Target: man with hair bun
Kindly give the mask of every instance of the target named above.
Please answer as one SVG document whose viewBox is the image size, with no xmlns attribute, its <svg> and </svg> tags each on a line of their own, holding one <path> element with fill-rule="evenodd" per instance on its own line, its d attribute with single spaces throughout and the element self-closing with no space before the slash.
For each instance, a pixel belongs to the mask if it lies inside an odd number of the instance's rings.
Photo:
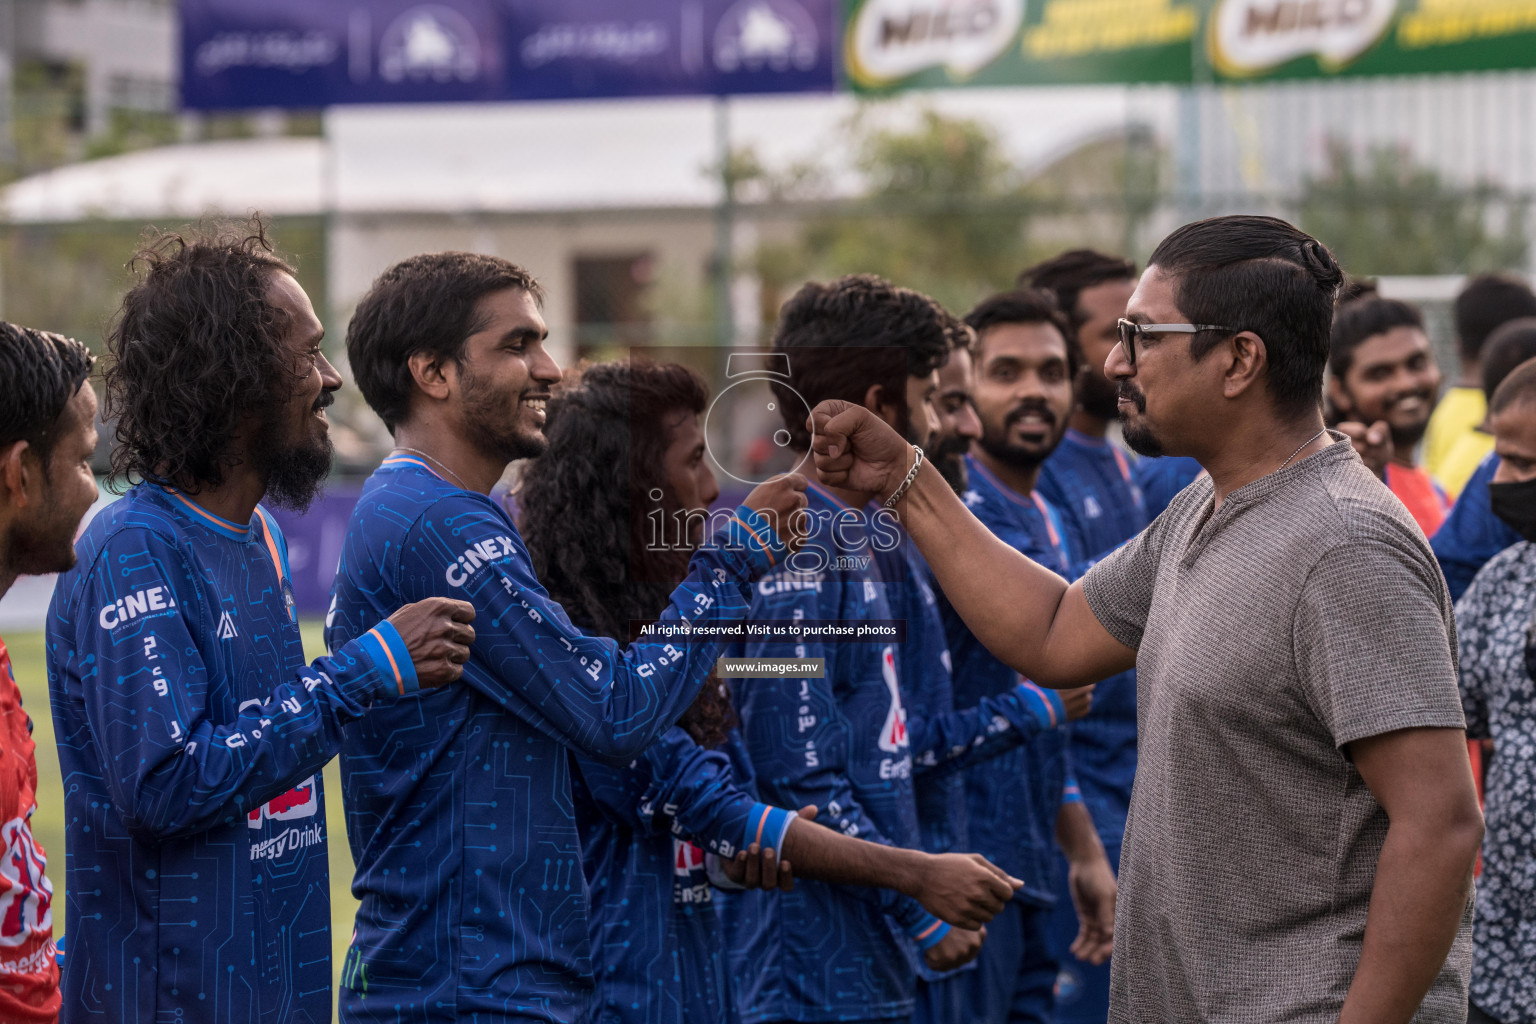
<svg viewBox="0 0 1536 1024">
<path fill-rule="evenodd" d="M 98 401 L 88 379 L 95 361 L 83 344 L 58 335 L 0 321 L 0 375 L 9 390 L 6 402 L 0 404 L 0 598 L 20 575 L 62 572 L 76 563 L 72 541 L 79 523 L 98 495 L 90 462 L 98 439 L 94 424 Z M 52 915 L 53 886 L 47 875 L 47 854 L 32 835 L 31 820 L 36 808 L 37 771 L 31 720 L 24 710 L 5 644 L 0 640 L 0 819 L 4 824 L 0 861 L 7 865 L 8 911 L 0 917 L 0 1019 L 17 1024 L 48 1024 L 57 1019 L 61 1004 Z"/>
<path fill-rule="evenodd" d="M 1131 300 L 1107 369 L 1118 382 L 1126 439 L 1138 452 L 1190 455 L 1207 470 L 1148 529 L 1071 583 L 1013 550 L 972 517 L 936 472 L 914 466 L 912 447 L 867 409 L 830 401 L 813 410 L 816 467 L 822 481 L 893 500 L 959 616 L 992 653 L 1039 684 L 1071 688 L 1137 667 L 1140 756 L 1121 865 L 1109 1018 L 1115 1022 L 1231 1020 L 1317 1024 L 1463 1020 L 1470 966 L 1471 874 L 1484 829 L 1469 766 L 1456 670 L 1451 602 L 1422 531 L 1365 467 L 1347 439 L 1324 428 L 1320 400 L 1334 300 L 1344 276 L 1327 248 L 1289 224 L 1270 217 L 1230 215 L 1185 225 L 1158 244 Z"/>
<path fill-rule="evenodd" d="M 144 276 L 128 293 L 108 338 L 107 411 L 118 419 L 114 469 L 134 485 L 93 520 L 78 544 L 79 563 L 57 584 L 47 621 L 50 692 L 65 788 L 69 861 L 63 1020 L 319 1023 L 331 1019 L 330 892 L 321 769 L 339 750 L 343 725 L 413 693 L 457 680 L 474 636 L 471 607 L 441 598 L 390 609 L 352 642 L 306 665 L 282 533 L 260 500 L 303 509 L 329 470 L 331 451 L 325 411 L 342 382 L 321 351 L 323 330 L 304 291 L 256 221 L 241 229 L 159 237 L 138 255 Z"/>
</svg>

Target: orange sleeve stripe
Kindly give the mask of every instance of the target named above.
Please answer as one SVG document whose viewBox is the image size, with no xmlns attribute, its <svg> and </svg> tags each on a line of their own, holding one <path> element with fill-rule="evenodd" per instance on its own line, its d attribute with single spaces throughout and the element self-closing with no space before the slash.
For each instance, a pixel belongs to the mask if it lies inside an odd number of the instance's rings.
<svg viewBox="0 0 1536 1024">
<path fill-rule="evenodd" d="M 944 922 L 940 920 L 936 920 L 929 926 L 913 938 L 920 941 L 930 935 L 935 931 L 943 926 Z"/>
<path fill-rule="evenodd" d="M 396 680 L 398 694 L 403 697 L 405 693 L 403 682 L 403 677 L 388 644 L 376 628 L 369 630 L 368 634 L 376 639 L 383 650 L 393 672 Z"/>
</svg>

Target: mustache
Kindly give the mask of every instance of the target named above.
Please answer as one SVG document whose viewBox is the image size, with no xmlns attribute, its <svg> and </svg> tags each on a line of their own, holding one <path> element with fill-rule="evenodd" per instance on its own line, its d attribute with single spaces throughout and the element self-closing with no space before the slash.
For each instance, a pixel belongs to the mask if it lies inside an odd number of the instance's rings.
<svg viewBox="0 0 1536 1024">
<path fill-rule="evenodd" d="M 322 391 L 313 404 L 313 411 L 321 411 L 333 405 L 335 401 L 335 394 L 331 391 Z"/>
<path fill-rule="evenodd" d="M 1132 385 L 1129 380 L 1120 380 L 1116 388 L 1116 395 L 1118 400 L 1131 402 L 1139 412 L 1146 413 L 1146 400 L 1144 394 Z"/>
<path fill-rule="evenodd" d="M 1019 420 L 1028 415 L 1036 415 L 1042 418 L 1052 427 L 1056 424 L 1057 418 L 1055 414 L 1043 399 L 1033 398 L 1023 400 L 1008 413 L 1004 422 L 1005 429 L 1010 428 Z"/>
</svg>

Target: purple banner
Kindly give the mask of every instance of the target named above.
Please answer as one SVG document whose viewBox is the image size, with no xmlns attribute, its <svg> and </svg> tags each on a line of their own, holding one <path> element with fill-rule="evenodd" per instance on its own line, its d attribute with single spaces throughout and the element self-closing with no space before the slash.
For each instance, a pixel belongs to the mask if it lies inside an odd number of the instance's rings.
<svg viewBox="0 0 1536 1024">
<path fill-rule="evenodd" d="M 323 615 L 329 608 L 332 588 L 352 512 L 361 492 L 363 482 L 332 484 L 315 500 L 307 512 L 301 515 L 285 509 L 268 506 L 277 520 L 288 546 L 289 566 L 296 604 L 301 615 Z"/>
<path fill-rule="evenodd" d="M 275 107 L 315 108 L 338 104 L 498 101 L 830 91 L 834 88 L 838 31 L 836 0 L 442 0 L 354 0 L 340 3 L 311 0 L 181 0 L 183 105 L 194 110 Z"/>
</svg>

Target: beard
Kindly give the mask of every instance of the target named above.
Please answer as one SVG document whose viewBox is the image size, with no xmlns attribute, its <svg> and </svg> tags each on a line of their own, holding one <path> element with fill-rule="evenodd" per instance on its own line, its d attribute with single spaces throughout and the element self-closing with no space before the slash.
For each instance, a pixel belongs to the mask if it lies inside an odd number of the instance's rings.
<svg viewBox="0 0 1536 1024">
<path fill-rule="evenodd" d="M 963 494 L 968 485 L 968 473 L 964 458 L 970 446 L 970 438 L 958 436 L 941 439 L 936 445 L 931 459 L 942 476 L 956 494 Z"/>
<path fill-rule="evenodd" d="M 44 503 L 37 507 L 33 515 L 15 523 L 9 536 L 3 564 L 21 575 L 42 575 L 67 571 L 77 563 L 73 541 L 78 523 L 60 511 L 51 487 L 47 490 Z"/>
<path fill-rule="evenodd" d="M 531 431 L 519 429 L 515 422 L 516 411 L 508 416 L 506 396 L 466 366 L 463 370 L 462 401 L 467 434 L 478 449 L 492 455 L 503 463 L 540 456 L 548 449 L 548 440 L 542 431 L 535 429 Z M 547 396 L 549 390 L 545 388 L 537 393 L 527 393 L 537 397 Z"/>
<path fill-rule="evenodd" d="M 1115 384 L 1101 374 L 1087 371 L 1080 379 L 1078 391 L 1078 402 L 1086 413 L 1099 419 L 1110 421 L 1118 418 L 1118 390 Z"/>
<path fill-rule="evenodd" d="M 1146 457 L 1162 457 L 1165 453 L 1164 446 L 1145 423 L 1146 403 L 1145 396 L 1128 381 L 1121 381 L 1116 390 L 1117 399 L 1129 400 L 1143 417 L 1140 422 L 1134 423 L 1124 419 L 1122 426 L 1122 435 L 1126 444 L 1137 454 Z"/>
<path fill-rule="evenodd" d="M 1042 399 L 1026 399 L 1009 411 L 1000 431 L 994 432 L 983 426 L 983 436 L 977 443 L 989 455 L 1003 463 L 1023 469 L 1033 469 L 1041 465 L 1055 449 L 1060 442 L 1064 428 L 1051 408 Z M 1041 416 L 1045 421 L 1051 437 L 1037 448 L 1013 443 L 1008 440 L 1008 431 L 1019 420 L 1031 413 Z"/>
<path fill-rule="evenodd" d="M 307 437 L 294 439 L 275 417 L 263 425 L 254 449 L 255 468 L 266 481 L 265 499 L 277 506 L 300 512 L 307 511 L 330 472 L 334 448 L 328 432 L 317 439 Z M 322 410 L 335 402 L 332 392 L 322 392 L 313 405 L 314 411 Z"/>
</svg>

